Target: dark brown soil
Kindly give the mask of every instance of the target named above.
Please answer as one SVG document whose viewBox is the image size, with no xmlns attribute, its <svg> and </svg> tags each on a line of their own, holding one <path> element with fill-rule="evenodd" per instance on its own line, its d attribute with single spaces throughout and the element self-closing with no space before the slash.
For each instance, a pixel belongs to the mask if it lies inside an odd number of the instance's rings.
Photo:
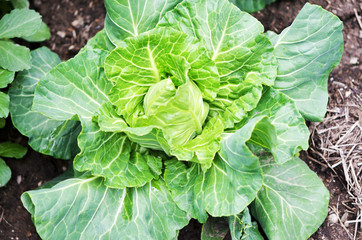
<svg viewBox="0 0 362 240">
<path fill-rule="evenodd" d="M 66 168 L 68 162 L 54 159 L 35 152 L 30 149 L 28 153 L 22 160 L 5 159 L 12 170 L 12 177 L 6 187 L 0 189 L 0 239 L 40 239 L 31 221 L 29 213 L 24 209 L 20 200 L 21 194 L 25 191 L 37 188 L 41 184 L 61 174 Z M 50 28 L 52 33 L 51 39 L 43 43 L 57 53 L 64 61 L 74 56 L 90 37 L 103 28 L 105 11 L 102 0 L 35 0 L 31 2 L 31 7 L 39 11 Z M 359 26 L 354 11 L 354 7 L 362 15 L 358 0 L 311 0 L 310 2 L 320 5 L 338 15 L 344 23 L 345 51 L 341 63 L 331 74 L 331 79 L 337 80 L 351 89 L 355 89 L 358 93 L 362 93 L 362 69 L 360 56 L 362 56 L 362 30 Z M 341 168 L 335 168 L 336 173 L 327 168 L 313 152 L 302 153 L 302 157 L 314 171 L 316 171 L 331 193 L 330 208 L 338 206 L 340 217 L 348 210 L 353 209 L 346 188 Z M 264 10 L 253 15 L 261 21 L 267 30 L 272 30 L 279 33 L 291 23 L 306 1 L 302 0 L 298 1 L 281 0 L 269 6 Z M 342 240 L 350 239 L 340 223 L 332 223 L 328 219 L 310 239 Z M 16 131 L 8 120 L 6 129 L 0 129 L 0 141 L 10 140 L 26 145 L 27 140 Z M 201 225 L 196 221 L 191 221 L 188 226 L 181 230 L 179 239 L 192 240 L 200 239 Z M 329 88 L 331 98 L 329 105 L 341 102 L 340 86 L 330 81 Z M 347 229 L 353 234 L 354 226 L 350 225 Z M 361 232 L 356 239 L 362 239 Z"/>
</svg>

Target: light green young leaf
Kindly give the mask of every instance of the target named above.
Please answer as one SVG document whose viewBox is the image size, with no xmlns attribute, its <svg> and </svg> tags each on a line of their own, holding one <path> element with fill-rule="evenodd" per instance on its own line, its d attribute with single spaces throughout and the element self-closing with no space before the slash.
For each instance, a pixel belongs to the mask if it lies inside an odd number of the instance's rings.
<svg viewBox="0 0 362 240">
<path fill-rule="evenodd" d="M 29 1 L 27 0 L 11 0 L 11 2 L 14 8 L 29 8 Z"/>
<path fill-rule="evenodd" d="M 39 29 L 41 25 L 41 18 L 40 14 L 35 11 L 25 8 L 20 9 L 13 9 L 10 13 L 3 16 L 0 21 L 0 39 L 9 38 L 20 37 L 24 37 L 32 35 L 36 33 Z"/>
<path fill-rule="evenodd" d="M 269 117 L 271 122 L 276 130 L 277 136 L 275 144 L 277 145 L 273 152 L 274 160 L 279 163 L 283 163 L 290 160 L 295 156 L 298 155 L 301 150 L 308 150 L 309 131 L 305 123 L 305 121 L 299 112 L 293 101 L 288 97 L 282 93 L 271 88 L 264 90 L 263 95 L 258 105 L 250 114 L 250 116 L 261 115 L 265 115 Z"/>
<path fill-rule="evenodd" d="M 41 238 L 50 240 L 77 239 L 82 240 L 97 239 L 101 240 L 110 239 L 143 239 L 156 240 L 161 239 L 168 240 L 175 239 L 179 230 L 189 223 L 189 218 L 186 213 L 179 209 L 173 201 L 162 179 L 154 181 L 140 188 L 112 189 L 104 185 L 101 178 L 91 177 L 80 177 L 66 180 L 49 189 L 44 189 L 26 192 L 22 196 L 22 201 L 26 209 L 31 213 L 38 232 Z M 51 222 L 53 227 L 48 227 Z"/>
<path fill-rule="evenodd" d="M 11 158 L 15 158 L 19 159 L 25 156 L 26 152 L 27 152 L 27 148 L 15 143 L 9 142 L 3 142 L 1 143 L 0 144 L 0 156 L 2 157 Z"/>
<path fill-rule="evenodd" d="M 107 52 L 100 50 L 87 50 L 81 52 L 75 57 L 58 65 L 45 75 L 39 82 L 36 88 L 33 106 L 33 110 L 41 113 L 51 118 L 58 120 L 69 120 L 75 115 L 79 115 L 80 117 L 90 119 L 103 103 L 109 101 L 107 94 L 112 86 L 112 85 L 106 78 L 104 74 L 103 65 L 104 58 Z"/>
<path fill-rule="evenodd" d="M 201 236 L 201 240 L 224 240 L 229 230 L 228 228 L 228 224 L 225 218 L 219 218 L 209 217 L 206 222 L 206 223 L 203 224 L 202 229 Z"/>
<path fill-rule="evenodd" d="M 23 36 L 22 38 L 27 41 L 30 42 L 41 42 L 50 39 L 51 36 L 49 28 L 44 22 L 41 22 L 40 28 L 34 34 L 27 36 Z"/>
<path fill-rule="evenodd" d="M 224 106 L 221 110 L 225 112 L 225 108 L 233 104 L 233 101 L 238 99 L 243 96 L 244 84 L 252 84 L 256 86 L 260 84 L 273 85 L 276 74 L 277 64 L 273 54 L 273 47 L 267 38 L 262 35 L 264 29 L 260 22 L 249 14 L 242 12 L 232 4 L 226 0 L 212 2 L 205 0 L 198 0 L 194 1 L 186 0 L 181 3 L 173 10 L 167 13 L 159 25 L 170 27 L 183 32 L 204 42 L 212 59 L 216 64 L 220 78 L 220 88 L 213 105 Z M 242 112 L 246 110 L 239 104 L 235 103 L 233 107 L 237 112 Z M 226 127 L 232 127 L 232 123 L 227 123 Z"/>
<path fill-rule="evenodd" d="M 29 138 L 28 144 L 35 150 L 44 154 L 63 159 L 70 159 L 74 157 L 79 150 L 77 144 L 77 137 L 80 131 L 80 124 L 76 121 L 72 120 L 62 121 L 58 121 L 47 117 L 37 112 L 31 110 L 33 102 L 35 88 L 40 79 L 55 66 L 60 63 L 59 57 L 47 48 L 43 47 L 31 52 L 32 58 L 32 62 L 31 69 L 18 73 L 16 78 L 9 90 L 10 100 L 10 111 L 12 120 L 14 125 L 21 133 Z"/>
<path fill-rule="evenodd" d="M 257 193 L 260 189 L 263 181 L 258 157 L 255 156 L 247 146 L 246 143 L 251 141 L 258 142 L 265 145 L 273 145 L 273 139 L 275 139 L 275 130 L 268 120 L 264 115 L 251 120 L 239 130 L 232 134 L 229 134 L 221 143 L 221 149 L 219 155 L 216 156 L 211 167 L 207 171 L 202 171 L 200 164 L 191 164 L 188 168 L 184 163 L 174 160 L 167 162 L 164 176 L 173 198 L 179 207 L 201 222 L 205 222 L 207 218 L 206 212 L 215 217 L 234 215 L 239 213 L 253 201 Z M 264 132 L 259 132 L 261 128 Z"/>
<path fill-rule="evenodd" d="M 220 149 L 220 145 L 221 135 L 224 131 L 224 124 L 222 120 L 217 117 L 213 117 L 207 122 L 203 128 L 202 133 L 195 138 L 182 145 L 174 147 L 169 152 L 180 160 L 189 161 L 200 163 L 203 170 L 210 168 L 215 155 Z"/>
<path fill-rule="evenodd" d="M 224 122 L 225 128 L 233 128 L 234 124 L 238 123 L 243 120 L 247 116 L 249 111 L 253 110 L 257 105 L 261 97 L 263 88 L 262 85 L 257 85 L 250 83 L 245 82 L 240 88 L 238 93 L 239 97 L 235 100 L 217 96 L 216 100 L 210 104 L 210 115 L 213 116 L 219 115 L 222 116 Z"/>
<path fill-rule="evenodd" d="M 277 240 L 288 239 L 303 240 L 309 238 L 318 228 L 323 222 L 326 217 L 328 212 L 329 194 L 322 182 L 314 172 L 310 170 L 306 164 L 298 158 L 296 158 L 281 165 L 264 162 L 263 168 L 264 174 L 264 181 L 262 189 L 251 206 L 252 214 L 259 222 L 269 239 Z"/>
<path fill-rule="evenodd" d="M 202 126 L 208 114 L 208 104 L 203 101 L 202 95 L 195 83 L 189 81 L 178 88 L 174 97 L 168 101 L 165 105 L 159 105 L 152 115 L 141 118 L 135 123 L 135 127 L 140 127 L 155 126 L 161 129 L 166 140 L 172 146 L 182 145 L 194 137 L 202 132 Z"/>
<path fill-rule="evenodd" d="M 265 8 L 265 6 L 271 3 L 277 1 L 275 0 L 228 0 L 231 2 L 241 9 L 243 11 L 245 11 L 251 13 L 259 11 Z"/>
<path fill-rule="evenodd" d="M 326 112 L 328 97 L 327 84 L 328 86 L 328 77 L 333 68 L 337 66 L 341 58 L 343 51 L 343 36 L 342 32 L 343 26 L 342 22 L 333 14 L 325 10 L 318 6 L 307 3 L 300 12 L 291 26 L 287 28 L 274 40 L 275 54 L 279 63 L 277 79 L 274 87 L 287 95 L 295 101 L 299 110 L 306 119 L 312 121 L 321 121 Z"/>
<path fill-rule="evenodd" d="M 0 92 L 0 118 L 6 118 L 9 114 L 9 96 L 6 94 L 2 92 Z"/>
<path fill-rule="evenodd" d="M 27 47 L 21 46 L 10 41 L 6 41 L 0 40 L 0 67 L 7 70 L 17 72 L 17 71 L 21 71 L 27 69 L 29 69 L 31 65 L 31 58 L 30 51 Z"/>
<path fill-rule="evenodd" d="M 185 0 L 173 10 L 167 13 L 159 26 L 169 26 L 177 30 L 184 32 L 205 42 L 207 48 L 212 59 L 216 63 L 221 79 L 221 83 L 224 88 L 231 87 L 235 88 L 235 86 L 227 86 L 235 84 L 237 78 L 240 85 L 240 80 L 246 80 L 251 79 L 269 85 L 273 84 L 276 73 L 276 63 L 272 53 L 273 49 L 268 39 L 261 35 L 264 30 L 260 22 L 249 14 L 242 12 L 226 0 L 212 2 L 205 0 L 199 0 L 195 1 Z"/>
<path fill-rule="evenodd" d="M 11 177 L 11 171 L 10 169 L 6 164 L 4 160 L 0 158 L 0 187 L 1 187 L 5 186 L 10 179 Z"/>
<path fill-rule="evenodd" d="M 162 160 L 154 156 L 148 154 L 148 152 L 142 153 L 136 148 L 136 144 L 132 144 L 124 133 L 106 132 L 101 131 L 97 123 L 89 121 L 82 121 L 82 131 L 78 138 L 78 144 L 81 150 L 74 160 L 74 168 L 79 171 L 91 171 L 93 175 L 105 177 L 105 184 L 110 187 L 115 188 L 136 187 L 140 187 L 144 185 L 161 174 Z"/>
<path fill-rule="evenodd" d="M 105 0 L 105 5 L 107 10 L 107 14 L 105 27 L 107 34 L 113 43 L 117 44 L 117 40 L 122 40 L 131 36 L 135 37 L 154 28 L 166 12 L 174 8 L 181 0 L 167 0 L 169 1 L 161 0 L 141 0 L 137 1 L 123 0 Z M 111 37 L 115 35 L 115 38 Z"/>
<path fill-rule="evenodd" d="M 118 113 L 126 117 L 134 113 L 145 95 L 150 86 L 168 77 L 162 64 L 162 55 L 171 54 L 178 56 L 184 57 L 191 67 L 188 76 L 191 80 L 195 81 L 202 93 L 204 98 L 211 100 L 215 97 L 219 86 L 219 80 L 217 70 L 214 63 L 209 59 L 206 49 L 195 39 L 180 32 L 163 28 L 158 28 L 134 38 L 129 38 L 125 40 L 124 47 L 118 47 L 108 56 L 105 62 L 105 71 L 109 80 L 113 81 L 115 85 L 110 93 L 110 98 L 113 104 L 118 107 Z"/>
<path fill-rule="evenodd" d="M 6 70 L 1 68 L 0 69 L 0 88 L 6 88 L 8 84 L 9 84 L 13 81 L 15 74 L 15 72 Z"/>
</svg>

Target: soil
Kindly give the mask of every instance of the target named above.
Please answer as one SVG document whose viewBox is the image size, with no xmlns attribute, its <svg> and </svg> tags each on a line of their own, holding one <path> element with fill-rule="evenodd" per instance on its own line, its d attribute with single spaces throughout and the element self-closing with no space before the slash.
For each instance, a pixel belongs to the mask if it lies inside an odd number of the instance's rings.
<svg viewBox="0 0 362 240">
<path fill-rule="evenodd" d="M 12 177 L 6 187 L 0 189 L 0 239 L 40 239 L 31 220 L 30 214 L 24 209 L 20 200 L 20 195 L 25 191 L 35 189 L 43 183 L 52 179 L 65 171 L 69 162 L 55 159 L 35 152 L 29 148 L 27 155 L 22 160 L 4 159 L 12 170 Z M 64 60 L 73 57 L 86 42 L 97 32 L 103 28 L 105 13 L 103 1 L 99 0 L 33 0 L 30 7 L 37 10 L 51 29 L 52 36 L 50 40 L 40 44 L 29 45 L 33 48 L 43 45 L 48 46 Z M 357 14 L 362 15 L 362 7 L 358 0 L 311 0 L 310 2 L 320 5 L 338 16 L 344 23 L 345 51 L 340 65 L 330 74 L 329 89 L 330 95 L 329 110 L 344 104 L 348 104 L 351 98 L 362 99 L 362 68 L 360 56 L 362 56 L 362 29 L 357 20 Z M 338 166 L 332 170 L 323 161 L 319 147 L 321 137 L 313 135 L 311 139 L 311 146 L 318 151 L 311 151 L 302 153 L 301 157 L 320 177 L 331 193 L 330 208 L 330 216 L 336 213 L 340 216 L 347 215 L 347 219 L 355 219 L 358 210 L 351 200 L 345 180 L 342 167 Z M 281 0 L 270 5 L 264 10 L 253 15 L 262 22 L 266 30 L 271 30 L 280 33 L 285 27 L 289 26 L 306 1 L 302 0 L 297 1 Z M 358 228 L 353 224 L 346 225 L 342 222 L 335 222 L 329 217 L 310 239 L 342 240 L 347 239 L 362 239 L 362 228 Z M 8 140 L 22 144 L 26 146 L 27 139 L 15 130 L 8 118 L 6 128 L 0 130 L 0 142 Z M 196 221 L 192 220 L 189 225 L 180 231 L 179 239 L 192 240 L 200 239 L 201 225 Z M 356 117 L 362 123 L 361 109 L 357 107 Z M 316 124 L 310 124 L 311 133 Z M 339 116 L 344 116 L 346 112 L 339 112 Z M 361 100 L 356 106 L 362 106 Z M 328 125 L 325 121 L 321 124 Z"/>
</svg>

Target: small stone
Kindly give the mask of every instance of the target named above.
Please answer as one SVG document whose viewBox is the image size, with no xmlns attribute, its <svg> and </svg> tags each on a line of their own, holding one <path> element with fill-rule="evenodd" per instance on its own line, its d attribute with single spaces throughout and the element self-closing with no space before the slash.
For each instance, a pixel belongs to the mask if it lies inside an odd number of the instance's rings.
<svg viewBox="0 0 362 240">
<path fill-rule="evenodd" d="M 356 57 L 351 57 L 350 62 L 350 64 L 355 65 L 358 63 L 358 58 Z"/>
<path fill-rule="evenodd" d="M 67 169 L 65 166 L 62 166 L 62 170 L 64 173 Z M 70 48 L 70 50 L 71 50 L 71 49 Z"/>
<path fill-rule="evenodd" d="M 59 37 L 64 38 L 66 35 L 67 34 L 63 31 L 58 31 L 57 34 Z"/>
<path fill-rule="evenodd" d="M 80 16 L 78 16 L 76 20 L 75 20 L 71 23 L 73 27 L 79 28 L 83 26 L 84 24 L 84 19 Z"/>
<path fill-rule="evenodd" d="M 331 224 L 334 224 L 338 222 L 338 216 L 334 213 L 333 213 L 329 215 L 328 220 Z"/>
<path fill-rule="evenodd" d="M 18 175 L 16 179 L 17 183 L 20 184 L 22 180 L 22 176 L 20 175 Z"/>
</svg>

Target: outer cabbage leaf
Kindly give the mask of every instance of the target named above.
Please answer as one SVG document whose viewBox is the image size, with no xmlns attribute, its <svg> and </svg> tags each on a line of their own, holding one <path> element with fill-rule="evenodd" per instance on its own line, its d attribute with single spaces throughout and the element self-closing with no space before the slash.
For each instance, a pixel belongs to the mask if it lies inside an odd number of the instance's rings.
<svg viewBox="0 0 362 240">
<path fill-rule="evenodd" d="M 232 240 L 264 240 L 258 229 L 257 223 L 251 221 L 251 217 L 248 208 L 245 208 L 245 210 L 239 214 L 221 218 L 209 217 L 206 222 L 203 226 L 201 236 L 201 240 L 223 240 L 230 229 L 230 235 Z"/>
<path fill-rule="evenodd" d="M 11 177 L 11 170 L 6 164 L 4 160 L 0 158 L 0 187 L 1 187 L 5 186 L 10 179 Z"/>
<path fill-rule="evenodd" d="M 326 112 L 328 97 L 328 92 L 327 88 L 328 82 L 328 77 L 333 68 L 337 66 L 341 58 L 343 50 L 343 36 L 342 32 L 343 24 L 335 15 L 325 10 L 318 6 L 307 3 L 300 12 L 291 26 L 285 29 L 278 37 L 274 39 L 275 55 L 277 57 L 279 65 L 277 78 L 274 87 L 287 95 L 295 101 L 298 108 L 302 114 L 307 120 L 316 121 L 321 121 Z"/>
<path fill-rule="evenodd" d="M 1 143 L 0 144 L 0 156 L 2 157 L 11 158 L 15 158 L 19 159 L 25 156 L 26 152 L 27 152 L 27 148 L 15 143 L 9 142 L 3 142 Z"/>
<path fill-rule="evenodd" d="M 41 18 L 40 14 L 33 10 L 28 9 L 24 8 L 22 9 L 13 9 L 10 13 L 3 16 L 0 21 L 0 39 L 9 38 L 30 36 L 38 31 L 41 25 Z"/>
<path fill-rule="evenodd" d="M 15 72 L 6 70 L 1 68 L 0 69 L 0 88 L 4 88 L 13 81 L 15 74 Z"/>
<path fill-rule="evenodd" d="M 33 34 L 29 36 L 23 37 L 22 38 L 27 41 L 30 42 L 41 42 L 50 39 L 51 35 L 49 28 L 44 22 L 41 22 L 40 28 Z"/>
<path fill-rule="evenodd" d="M 259 11 L 265 8 L 265 6 L 271 3 L 277 1 L 275 0 L 228 0 L 231 2 L 241 9 L 243 11 L 245 11 L 251 13 Z"/>
<path fill-rule="evenodd" d="M 314 233 L 323 222 L 328 212 L 329 194 L 322 182 L 314 172 L 310 170 L 306 164 L 298 158 L 296 158 L 281 165 L 263 162 L 264 179 L 263 188 L 259 193 L 251 207 L 252 214 L 259 222 L 269 239 L 306 239 Z"/>
<path fill-rule="evenodd" d="M 166 240 L 175 238 L 179 229 L 183 228 L 188 223 L 189 219 L 186 213 L 179 209 L 173 201 L 164 183 L 161 179 L 150 183 L 141 188 L 112 189 L 105 186 L 100 178 L 92 177 L 83 177 L 65 180 L 49 189 L 44 189 L 26 192 L 22 196 L 22 200 L 25 207 L 31 214 L 40 236 L 44 239 L 77 239 L 81 240 L 98 239 L 164 239 Z M 52 223 L 52 228 L 49 227 L 49 223 Z"/>
<path fill-rule="evenodd" d="M 2 92 L 0 92 L 0 118 L 6 118 L 8 116 L 9 112 L 9 96 L 6 94 Z"/>
<path fill-rule="evenodd" d="M 143 153 L 137 148 L 136 144 L 132 144 L 124 133 L 106 132 L 101 131 L 97 123 L 89 121 L 82 121 L 82 131 L 78 138 L 78 143 L 81 151 L 76 157 L 74 161 L 74 168 L 79 171 L 85 171 L 90 170 L 93 175 L 105 177 L 105 184 L 110 187 L 115 188 L 136 187 L 140 187 L 144 185 L 161 174 L 162 162 L 160 158 L 150 155 L 147 152 Z"/>
<path fill-rule="evenodd" d="M 137 1 L 123 0 L 105 0 L 105 5 L 107 10 L 107 14 L 105 28 L 110 39 L 115 45 L 119 41 L 131 36 L 137 36 L 142 33 L 150 30 L 154 28 L 166 12 L 174 8 L 181 0 L 142 0 Z"/>
<path fill-rule="evenodd" d="M 58 120 L 69 120 L 75 115 L 90 119 L 103 103 L 109 101 L 107 94 L 113 85 L 105 78 L 103 67 L 104 58 L 107 53 L 106 51 L 96 49 L 92 50 L 83 51 L 73 58 L 58 65 L 45 75 L 39 82 L 35 90 L 35 94 L 33 106 L 33 110 L 41 113 L 51 118 Z"/>
<path fill-rule="evenodd" d="M 29 69 L 31 65 L 31 60 L 30 51 L 27 47 L 21 46 L 10 41 L 6 41 L 0 40 L 0 67 L 7 70 L 17 72 L 17 71 L 21 71 L 25 69 Z"/>
<path fill-rule="evenodd" d="M 272 151 L 275 161 L 279 163 L 283 163 L 291 159 L 295 156 L 298 155 L 301 150 L 307 150 L 308 148 L 309 131 L 303 118 L 292 100 L 284 94 L 277 91 L 272 88 L 264 89 L 263 95 L 258 105 L 250 114 L 250 116 L 265 115 L 269 117 L 271 122 L 275 128 L 277 133 L 276 148 Z M 267 146 L 259 145 L 269 149 Z"/>
<path fill-rule="evenodd" d="M 14 8 L 29 8 L 29 1 L 27 0 L 10 0 Z"/>
<path fill-rule="evenodd" d="M 220 88 L 216 99 L 212 104 L 223 112 L 228 107 L 233 104 L 232 109 L 227 110 L 237 115 L 242 115 L 248 108 L 241 103 L 233 103 L 234 99 L 240 102 L 240 98 L 245 94 L 245 89 L 244 84 L 251 84 L 256 86 L 260 84 L 273 85 L 276 74 L 277 63 L 273 55 L 273 47 L 267 38 L 262 35 L 264 29 L 260 22 L 249 14 L 242 12 L 226 0 L 212 2 L 205 0 L 199 0 L 195 1 L 185 0 L 173 10 L 167 13 L 159 25 L 170 27 L 183 32 L 204 42 L 212 59 L 216 64 L 220 77 Z M 232 127 L 239 117 L 235 117 L 236 119 L 231 118 L 231 122 L 226 124 L 227 127 Z M 259 99 L 257 97 L 250 105 L 257 103 Z M 225 118 L 230 120 L 230 116 L 226 116 Z"/>
<path fill-rule="evenodd" d="M 108 37 L 105 30 L 104 29 L 100 31 L 99 31 L 95 36 L 90 39 L 87 43 L 80 51 L 93 50 L 102 50 L 109 53 L 111 51 L 114 49 L 114 46 Z"/>
<path fill-rule="evenodd" d="M 229 216 L 228 219 L 229 227 L 232 240 L 264 240 L 258 229 L 258 225 L 256 222 L 252 222 L 248 207 L 243 212 L 237 215 Z"/>
<path fill-rule="evenodd" d="M 216 156 L 211 167 L 205 172 L 201 172 L 201 166 L 197 164 L 192 164 L 188 167 L 183 163 L 179 161 L 173 160 L 166 162 L 165 176 L 165 180 L 172 194 L 174 200 L 180 208 L 189 213 L 191 217 L 198 219 L 201 222 L 205 222 L 207 218 L 206 210 L 211 215 L 216 217 L 234 215 L 239 213 L 253 201 L 262 184 L 262 176 L 258 157 L 253 154 L 246 144 L 248 142 L 256 142 L 262 145 L 268 145 L 271 149 L 275 143 L 276 134 L 274 128 L 266 116 L 260 116 L 252 119 L 240 129 L 233 134 L 229 134 L 221 143 L 221 147 L 220 154 Z"/>
<path fill-rule="evenodd" d="M 32 58 L 31 69 L 18 73 L 16 78 L 9 91 L 10 99 L 10 111 L 12 120 L 14 125 L 21 133 L 29 138 L 28 144 L 35 150 L 48 155 L 63 159 L 69 159 L 75 156 L 79 150 L 77 144 L 77 137 L 80 131 L 80 124 L 76 121 L 72 120 L 60 121 L 49 118 L 37 112 L 31 110 L 34 97 L 35 88 L 40 79 L 55 66 L 60 63 L 59 57 L 48 49 L 44 47 L 31 52 Z"/>
<path fill-rule="evenodd" d="M 4 118 L 0 118 L 0 129 L 4 127 L 6 123 L 6 122 Z"/>
<path fill-rule="evenodd" d="M 133 114 L 142 100 L 150 86 L 151 86 L 163 79 L 166 79 L 169 72 L 165 71 L 163 64 L 164 60 L 163 55 L 168 54 L 184 57 L 191 67 L 188 73 L 188 77 L 192 80 L 196 82 L 202 93 L 204 98 L 211 100 L 215 97 L 219 87 L 219 80 L 217 70 L 214 63 L 209 59 L 206 49 L 195 39 L 180 32 L 162 28 L 158 28 L 134 38 L 130 38 L 125 40 L 124 46 L 116 48 L 107 58 L 105 62 L 105 68 L 106 74 L 109 80 L 113 81 L 115 85 L 110 93 L 110 98 L 113 104 L 118 107 L 118 113 L 127 116 Z"/>
</svg>

